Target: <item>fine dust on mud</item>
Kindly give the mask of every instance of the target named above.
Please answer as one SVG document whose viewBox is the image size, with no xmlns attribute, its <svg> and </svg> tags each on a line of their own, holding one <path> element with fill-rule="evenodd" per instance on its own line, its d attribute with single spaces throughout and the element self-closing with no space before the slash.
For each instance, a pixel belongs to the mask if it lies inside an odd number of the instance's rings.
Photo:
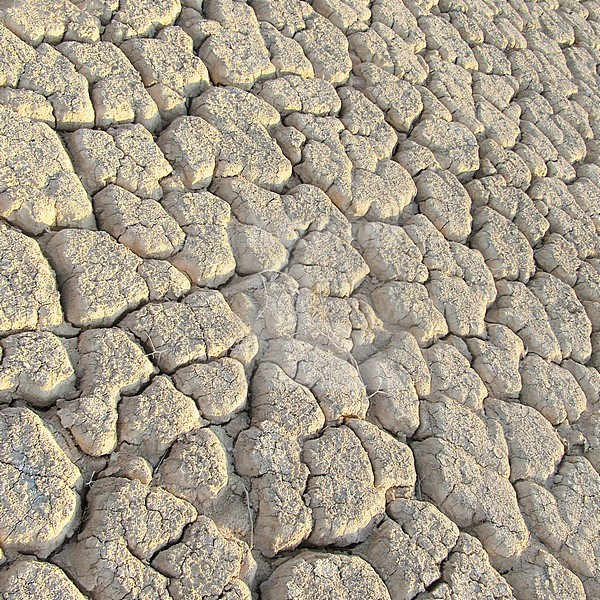
<svg viewBox="0 0 600 600">
<path fill-rule="evenodd" d="M 600 597 L 600 1 L 581 0 L 0 0 L 0 599 L 5 600 L 326 600 L 592 600 Z"/>
</svg>

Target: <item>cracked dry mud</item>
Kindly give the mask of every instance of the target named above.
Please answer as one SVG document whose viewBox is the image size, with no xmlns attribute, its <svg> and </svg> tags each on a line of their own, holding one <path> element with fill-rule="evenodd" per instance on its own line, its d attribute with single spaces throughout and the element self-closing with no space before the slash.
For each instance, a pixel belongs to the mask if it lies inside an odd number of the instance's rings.
<svg viewBox="0 0 600 600">
<path fill-rule="evenodd" d="M 600 593 L 600 1 L 594 0 L 0 0 L 0 599 L 5 600 L 326 600 L 598 600 Z"/>
</svg>

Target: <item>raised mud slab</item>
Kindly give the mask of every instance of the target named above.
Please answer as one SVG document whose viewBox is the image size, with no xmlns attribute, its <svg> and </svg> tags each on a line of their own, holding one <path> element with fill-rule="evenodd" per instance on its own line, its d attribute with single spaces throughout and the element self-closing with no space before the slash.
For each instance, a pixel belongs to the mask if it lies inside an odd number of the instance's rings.
<svg viewBox="0 0 600 600">
<path fill-rule="evenodd" d="M 509 600 L 597 600 L 600 596 L 600 6 L 599 0 L 0 0 L 0 600 Z"/>
</svg>

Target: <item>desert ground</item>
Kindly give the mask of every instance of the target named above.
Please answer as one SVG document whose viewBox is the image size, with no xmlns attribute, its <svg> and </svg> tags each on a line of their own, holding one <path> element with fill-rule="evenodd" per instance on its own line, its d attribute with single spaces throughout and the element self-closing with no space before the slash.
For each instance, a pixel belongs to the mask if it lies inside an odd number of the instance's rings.
<svg viewBox="0 0 600 600">
<path fill-rule="evenodd" d="M 599 600 L 600 584 L 600 0 L 0 0 L 0 600 Z"/>
</svg>

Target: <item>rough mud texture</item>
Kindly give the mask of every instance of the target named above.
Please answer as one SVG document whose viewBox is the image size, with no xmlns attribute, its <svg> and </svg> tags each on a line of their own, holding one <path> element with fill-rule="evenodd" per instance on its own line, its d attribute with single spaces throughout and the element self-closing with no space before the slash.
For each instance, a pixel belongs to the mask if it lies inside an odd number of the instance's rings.
<svg viewBox="0 0 600 600">
<path fill-rule="evenodd" d="M 598 600 L 600 589 L 600 2 L 588 0 L 0 0 L 0 599 L 5 600 L 338 600 Z"/>
</svg>

